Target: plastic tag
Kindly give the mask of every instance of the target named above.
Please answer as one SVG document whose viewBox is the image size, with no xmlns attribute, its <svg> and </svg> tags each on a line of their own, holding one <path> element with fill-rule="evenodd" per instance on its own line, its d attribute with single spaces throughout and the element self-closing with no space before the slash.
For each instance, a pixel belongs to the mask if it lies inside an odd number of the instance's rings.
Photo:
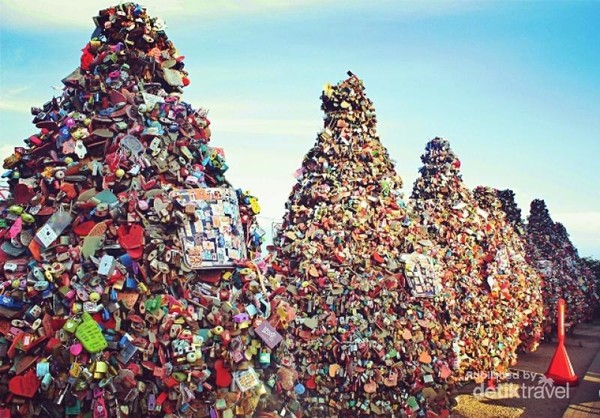
<svg viewBox="0 0 600 418">
<path fill-rule="evenodd" d="M 144 151 L 144 147 L 142 143 L 138 139 L 131 135 L 127 135 L 121 139 L 120 146 L 124 148 L 130 152 L 132 157 L 139 157 Z"/>
<path fill-rule="evenodd" d="M 116 195 L 109 190 L 103 190 L 95 196 L 95 199 L 99 201 L 99 202 L 103 202 L 108 204 L 110 205 L 119 201 Z"/>
<path fill-rule="evenodd" d="M 36 376 L 36 373 L 32 370 L 31 370 L 22 376 L 16 376 L 10 379 L 8 384 L 9 390 L 12 394 L 23 397 L 28 398 L 33 398 L 39 387 L 40 383 Z"/>
<path fill-rule="evenodd" d="M 76 142 L 71 139 L 69 139 L 62 144 L 62 150 L 63 154 L 70 154 L 75 153 L 75 150 Z"/>
<path fill-rule="evenodd" d="M 114 263 L 114 257 L 109 255 L 104 254 L 99 263 L 98 272 L 100 275 L 109 276 L 112 271 Z"/>
<path fill-rule="evenodd" d="M 143 99 L 146 105 L 148 110 L 153 110 L 157 103 L 163 103 L 164 101 L 162 97 L 145 92 L 142 92 Z"/>
<path fill-rule="evenodd" d="M 76 140 L 74 148 L 74 152 L 78 157 L 80 159 L 86 158 L 85 157 L 87 153 L 87 150 L 85 146 L 81 140 Z"/>
<path fill-rule="evenodd" d="M 249 368 L 248 370 L 244 371 L 240 371 L 235 373 L 234 378 L 235 382 L 242 392 L 246 392 L 259 384 L 258 376 L 257 375 L 253 368 Z"/>
<path fill-rule="evenodd" d="M 268 347 L 272 349 L 282 341 L 282 337 L 270 323 L 264 320 L 255 330 L 258 335 Z"/>
<path fill-rule="evenodd" d="M 99 327 L 97 322 L 93 319 L 89 313 L 85 312 L 82 315 L 82 323 L 77 328 L 75 334 L 77 338 L 83 345 L 86 350 L 91 353 L 96 353 L 106 348 L 107 344 L 106 340 Z"/>
<path fill-rule="evenodd" d="M 11 227 L 9 231 L 9 237 L 12 239 L 16 238 L 20 233 L 22 229 L 22 217 L 21 219 L 20 217 L 16 219 L 14 223 Z"/>
<path fill-rule="evenodd" d="M 105 400 L 102 398 L 98 398 L 93 401 L 94 406 L 93 407 L 93 418 L 107 418 L 108 416 L 108 411 L 105 404 Z"/>
<path fill-rule="evenodd" d="M 45 248 L 49 247 L 61 234 L 67 227 L 72 222 L 72 218 L 70 214 L 61 210 L 54 213 L 42 228 L 37 232 L 35 237 L 38 242 Z"/>
</svg>

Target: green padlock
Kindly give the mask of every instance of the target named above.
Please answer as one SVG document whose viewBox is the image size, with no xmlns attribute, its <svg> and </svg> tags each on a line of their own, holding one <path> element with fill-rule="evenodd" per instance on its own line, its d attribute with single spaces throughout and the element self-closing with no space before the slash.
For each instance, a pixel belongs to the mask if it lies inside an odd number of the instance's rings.
<svg viewBox="0 0 600 418">
<path fill-rule="evenodd" d="M 68 332 L 72 334 L 76 331 L 81 321 L 79 319 L 71 318 L 67 320 L 63 326 L 63 329 Z"/>
<path fill-rule="evenodd" d="M 101 331 L 97 322 L 93 319 L 89 313 L 85 312 L 82 315 L 82 322 L 77 328 L 75 334 L 86 350 L 91 353 L 96 353 L 106 348 L 108 345 L 104 336 Z"/>
<path fill-rule="evenodd" d="M 75 402 L 69 405 L 67 405 L 65 409 L 65 413 L 67 416 L 72 415 L 79 415 L 81 412 L 81 400 L 75 398 Z"/>
</svg>

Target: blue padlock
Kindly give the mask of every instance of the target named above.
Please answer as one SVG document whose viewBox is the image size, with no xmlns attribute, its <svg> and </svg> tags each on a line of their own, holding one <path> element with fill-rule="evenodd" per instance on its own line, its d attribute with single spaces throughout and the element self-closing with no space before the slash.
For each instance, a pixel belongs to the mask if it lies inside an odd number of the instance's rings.
<svg viewBox="0 0 600 418">
<path fill-rule="evenodd" d="M 111 315 L 108 309 L 104 308 L 102 311 L 102 320 L 105 322 L 110 320 Z"/>
<path fill-rule="evenodd" d="M 46 362 L 38 362 L 36 366 L 36 375 L 38 378 L 42 378 L 46 376 L 50 371 L 50 363 Z"/>
<path fill-rule="evenodd" d="M 124 286 L 127 289 L 137 289 L 137 282 L 135 278 L 128 276 L 125 281 Z"/>
</svg>

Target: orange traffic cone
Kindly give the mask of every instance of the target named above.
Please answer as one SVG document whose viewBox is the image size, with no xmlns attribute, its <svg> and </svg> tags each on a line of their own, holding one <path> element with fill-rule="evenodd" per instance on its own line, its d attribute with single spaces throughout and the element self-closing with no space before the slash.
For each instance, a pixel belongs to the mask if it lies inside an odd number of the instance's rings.
<svg viewBox="0 0 600 418">
<path fill-rule="evenodd" d="M 552 379 L 556 385 L 565 386 L 577 386 L 579 381 L 578 377 L 574 372 L 564 344 L 565 338 L 564 324 L 565 310 L 565 301 L 561 298 L 558 302 L 558 345 L 545 376 Z"/>
</svg>

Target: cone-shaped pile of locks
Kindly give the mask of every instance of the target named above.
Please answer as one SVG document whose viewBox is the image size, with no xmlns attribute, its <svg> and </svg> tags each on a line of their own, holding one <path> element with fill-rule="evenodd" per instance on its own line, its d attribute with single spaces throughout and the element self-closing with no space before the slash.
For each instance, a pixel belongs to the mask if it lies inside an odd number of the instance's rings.
<svg viewBox="0 0 600 418">
<path fill-rule="evenodd" d="M 556 329 L 556 316 L 557 302 L 559 298 L 565 298 L 568 314 L 565 325 L 567 330 L 571 329 L 578 323 L 591 316 L 598 302 L 593 280 L 584 268 L 577 251 L 573 245 L 564 226 L 553 221 L 544 201 L 537 199 L 532 201 L 527 226 L 527 254 L 531 263 L 542 275 L 544 281 L 542 291 L 545 307 L 544 333 L 550 336 Z"/>
<path fill-rule="evenodd" d="M 581 290 L 584 300 L 579 308 L 581 311 L 581 320 L 584 321 L 592 319 L 595 310 L 598 303 L 598 295 L 596 291 L 596 283 L 580 257 L 577 249 L 573 244 L 565 227 L 562 223 L 556 222 L 554 227 L 557 246 L 562 248 L 562 254 L 566 257 L 562 260 L 567 262 L 567 267 L 572 275 L 576 278 L 578 286 Z"/>
<path fill-rule="evenodd" d="M 509 294 L 516 300 L 516 308 L 514 314 L 521 317 L 519 323 L 521 348 L 526 351 L 531 351 L 536 349 L 542 336 L 543 306 L 541 291 L 541 278 L 539 274 L 526 260 L 525 240 L 514 229 L 503 209 L 503 204 L 499 199 L 500 191 L 493 188 L 480 186 L 475 189 L 473 194 L 479 205 L 487 214 L 485 228 L 492 232 L 488 237 L 488 247 L 486 251 L 494 256 L 491 268 L 495 276 L 507 276 L 504 282 L 508 287 Z"/>
<path fill-rule="evenodd" d="M 499 190 L 498 197 L 502 203 L 502 207 L 507 216 L 507 220 L 513 225 L 515 231 L 520 234 L 527 244 L 528 237 L 527 228 L 521 217 L 521 211 L 516 204 L 514 197 L 514 192 L 511 190 Z M 598 296 L 596 289 L 596 283 L 590 270 L 580 261 L 577 262 L 581 269 L 581 276 L 584 280 L 581 284 L 586 300 L 585 304 L 586 308 L 584 317 L 587 319 L 592 315 L 599 303 Z M 562 241 L 567 242 L 567 246 L 571 246 L 570 253 L 577 253 L 570 240 L 565 228 L 562 225 L 554 227 L 563 235 Z M 536 229 L 534 224 L 533 229 Z"/>
<path fill-rule="evenodd" d="M 279 365 L 272 381 L 271 409 L 309 416 L 421 416 L 447 416 L 449 407 L 447 385 L 451 375 L 452 338 L 446 332 L 445 316 L 436 298 L 440 285 L 435 266 L 428 254 L 435 249 L 408 216 L 400 191 L 401 183 L 387 152 L 376 134 L 376 117 L 372 102 L 365 95 L 362 81 L 349 72 L 349 78 L 333 86 L 327 84 L 322 95 L 322 108 L 325 113 L 324 127 L 296 174 L 297 182 L 290 195 L 270 274 L 270 282 L 282 282 L 286 290 L 277 309 L 279 320 L 271 323 L 275 335 L 273 355 Z"/>
<path fill-rule="evenodd" d="M 558 236 L 555 223 L 551 218 L 545 202 L 539 199 L 535 199 L 531 203 L 527 226 L 527 255 L 531 264 L 541 273 L 543 279 L 542 294 L 544 302 L 544 334 L 549 335 L 556 331 L 557 303 L 559 298 L 564 298 L 569 309 L 569 315 L 565 325 L 568 330 L 581 321 L 582 317 L 581 312 L 584 296 L 577 282 L 573 269 L 575 260 L 568 254 L 563 246 L 564 239 Z M 563 257 L 568 257 L 564 261 Z"/>
<path fill-rule="evenodd" d="M 596 288 L 596 282 L 593 277 L 590 270 L 585 264 L 579 255 L 577 248 L 573 244 L 565 227 L 561 222 L 555 222 L 555 230 L 558 241 L 558 245 L 562 247 L 567 259 L 572 259 L 575 261 L 568 265 L 576 278 L 583 294 L 584 300 L 581 307 L 582 320 L 585 321 L 593 319 L 593 315 L 599 303 L 599 297 Z"/>
<path fill-rule="evenodd" d="M 481 378 L 492 372 L 503 374 L 516 359 L 516 350 L 520 343 L 519 328 L 523 316 L 515 312 L 518 306 L 516 297 L 511 292 L 511 276 L 498 271 L 493 238 L 494 233 L 488 220 L 489 214 L 478 206 L 471 192 L 463 184 L 460 173 L 460 162 L 445 139 L 435 138 L 427 144 L 425 153 L 421 158 L 424 165 L 420 170 L 420 176 L 415 182 L 412 196 L 415 213 L 421 217 L 421 222 L 428 230 L 431 237 L 441 248 L 440 261 L 445 267 L 443 282 L 446 291 L 452 332 L 455 337 L 455 349 L 458 355 L 458 376 L 468 378 L 472 377 Z"/>
<path fill-rule="evenodd" d="M 509 189 L 504 190 L 496 190 L 498 200 L 499 199 L 502 206 L 502 209 L 506 216 L 506 221 L 511 224 L 515 232 L 519 234 L 525 240 L 525 226 L 522 218 L 522 214 L 521 210 L 516 203 L 515 198 L 515 192 Z"/>
<path fill-rule="evenodd" d="M 583 279 L 582 289 L 585 295 L 587 308 L 586 309 L 584 320 L 592 320 L 600 307 L 600 296 L 597 278 L 591 268 L 581 259 L 580 261 L 581 271 Z"/>
<path fill-rule="evenodd" d="M 544 287 L 545 287 L 544 272 L 543 274 L 544 268 L 538 271 L 539 265 L 532 260 L 532 259 L 528 245 L 528 239 L 527 227 L 522 217 L 521 210 L 516 203 L 515 198 L 515 193 L 509 189 L 497 191 L 497 196 L 501 202 L 503 211 L 506 215 L 506 219 L 513 227 L 514 231 L 518 233 L 524 242 L 527 262 L 534 268 L 540 277 L 541 280 L 540 287 L 544 309 L 543 313 L 542 334 L 544 333 L 547 323 L 555 323 L 557 318 L 556 313 L 551 317 L 548 316 L 549 312 L 546 301 Z"/>
<path fill-rule="evenodd" d="M 258 270 L 250 261 L 261 242 L 262 233 L 254 221 L 259 209 L 255 198 L 232 188 L 223 176 L 227 168 L 221 149 L 209 147 L 210 131 L 205 109 L 196 109 L 182 100 L 181 91 L 188 82 L 182 58 L 164 32 L 164 23 L 147 15 L 145 8 L 129 3 L 101 11 L 95 19 L 96 28 L 81 57 L 81 66 L 65 79 L 62 94 L 33 111 L 36 132 L 4 162 L 12 196 L 2 203 L 0 266 L 2 293 L 0 297 L 0 416 L 65 417 L 93 411 L 93 418 L 157 416 L 216 416 L 251 415 L 263 392 L 258 351 L 267 346 L 255 330 L 269 315 L 267 296 L 258 285 Z"/>
</svg>

